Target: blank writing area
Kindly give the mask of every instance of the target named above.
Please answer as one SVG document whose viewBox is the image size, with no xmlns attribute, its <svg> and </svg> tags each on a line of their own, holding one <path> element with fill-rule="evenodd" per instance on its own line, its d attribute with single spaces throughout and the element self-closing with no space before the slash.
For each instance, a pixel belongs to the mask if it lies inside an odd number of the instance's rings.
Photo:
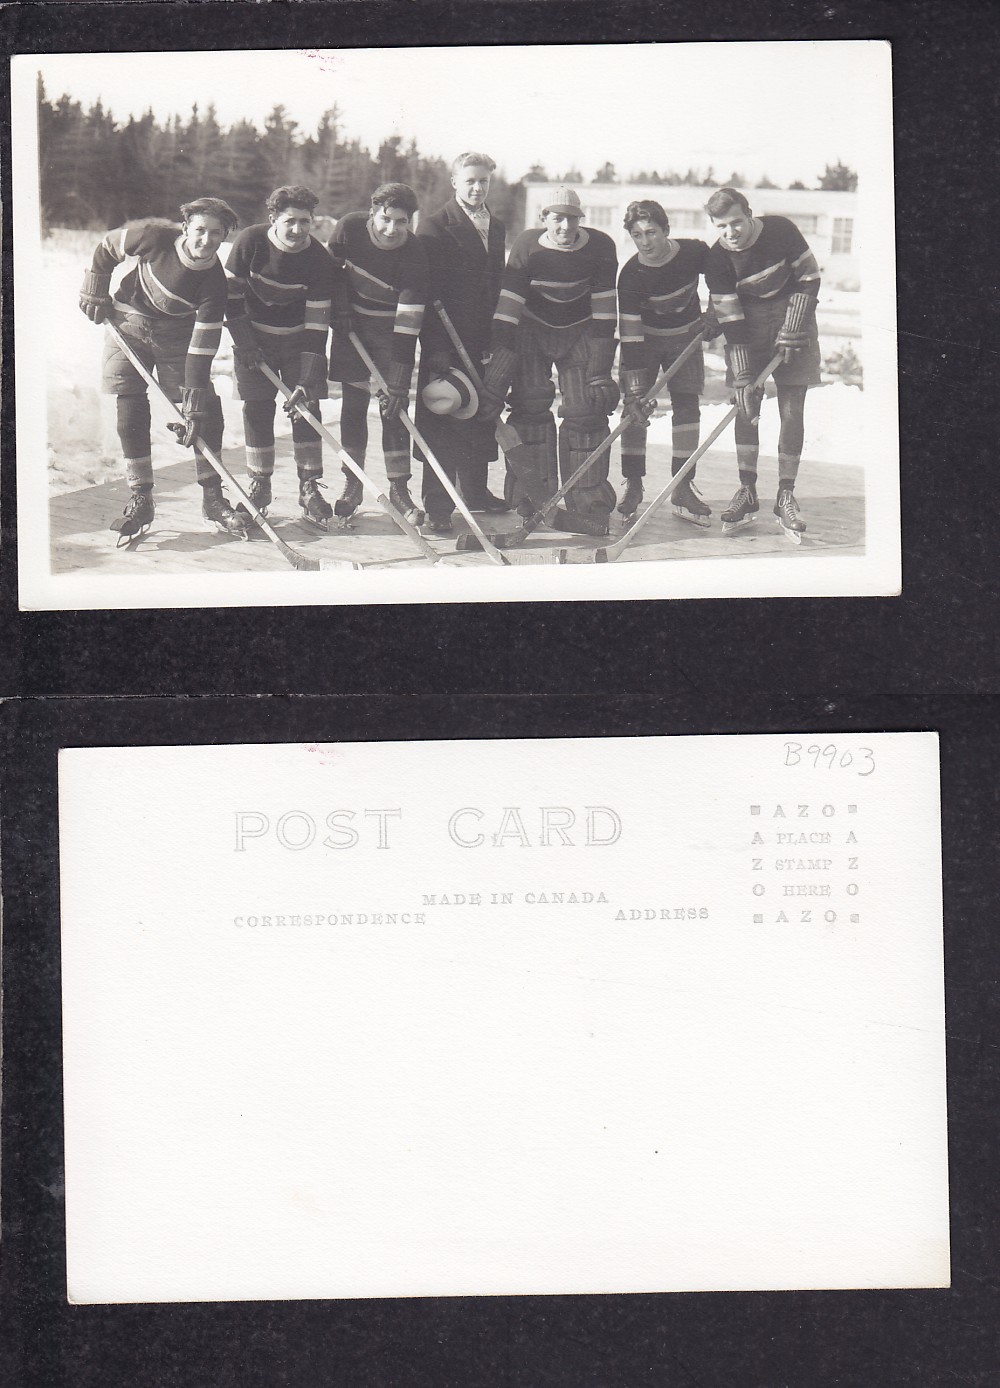
<svg viewBox="0 0 1000 1388">
<path fill-rule="evenodd" d="M 817 767 L 789 768 L 780 737 L 282 747 L 72 750 L 60 759 L 69 1297 L 81 1302 L 943 1285 L 948 1279 L 943 1030 L 935 739 L 926 735 L 871 737 L 879 774 L 831 786 Z M 774 808 L 811 804 L 811 832 L 828 833 L 829 901 L 785 896 L 789 869 Z M 121 849 L 141 841 L 145 870 L 121 891 Z"/>
</svg>

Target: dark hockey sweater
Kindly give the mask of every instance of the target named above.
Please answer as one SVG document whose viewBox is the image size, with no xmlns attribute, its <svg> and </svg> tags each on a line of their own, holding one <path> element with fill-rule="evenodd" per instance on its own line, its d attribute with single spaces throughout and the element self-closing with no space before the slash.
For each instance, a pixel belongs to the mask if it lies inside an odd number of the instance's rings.
<svg viewBox="0 0 1000 1388">
<path fill-rule="evenodd" d="M 320 242 L 311 237 L 301 251 L 286 252 L 271 239 L 267 223 L 246 227 L 235 239 L 226 266 L 228 289 L 227 318 L 238 344 L 247 340 L 246 329 L 250 323 L 258 333 L 273 337 L 304 333 L 302 347 L 304 351 L 325 355 L 335 271 L 329 256 Z"/>
<path fill-rule="evenodd" d="M 217 256 L 206 262 L 195 262 L 183 251 L 183 237 L 176 226 L 161 221 L 127 225 L 109 232 L 95 250 L 91 268 L 98 274 L 109 274 L 128 257 L 137 257 L 138 265 L 124 277 L 115 294 L 114 303 L 123 310 L 154 319 L 162 317 L 181 322 L 189 320 L 192 332 L 185 367 L 185 385 L 192 387 L 209 385 L 211 364 L 219 348 L 226 300 L 226 277 Z"/>
<path fill-rule="evenodd" d="M 647 341 L 667 345 L 674 339 L 683 341 L 692 335 L 693 325 L 700 321 L 699 278 L 704 272 L 709 247 L 701 240 L 675 240 L 676 252 L 666 264 L 658 266 L 644 265 L 636 255 L 625 264 L 618 280 L 618 296 L 622 368 L 637 369 L 644 365 L 644 345 Z"/>
<path fill-rule="evenodd" d="M 817 296 L 820 282 L 819 267 L 801 232 L 789 219 L 781 216 L 765 216 L 759 219 L 763 227 L 754 244 L 744 251 L 731 251 L 717 241 L 709 250 L 706 268 L 706 278 L 712 301 L 728 343 L 740 343 L 748 341 L 746 310 L 753 311 L 754 306 L 796 292 Z"/>
<path fill-rule="evenodd" d="M 429 284 L 428 264 L 425 250 L 411 233 L 399 248 L 386 249 L 376 245 L 369 230 L 369 214 L 365 212 L 348 213 L 338 223 L 328 244 L 328 251 L 340 273 L 335 282 L 334 301 L 350 307 L 359 321 L 363 336 L 365 324 L 392 326 L 392 358 L 413 366 L 417 339 L 423 320 Z"/>
<path fill-rule="evenodd" d="M 570 250 L 551 249 L 542 242 L 543 229 L 532 229 L 521 233 L 515 241 L 502 278 L 501 290 L 493 322 L 493 347 L 513 347 L 521 316 L 554 327 L 570 327 L 589 321 L 593 337 L 615 337 L 617 252 L 613 240 L 601 231 L 580 227 L 580 241 Z"/>
</svg>

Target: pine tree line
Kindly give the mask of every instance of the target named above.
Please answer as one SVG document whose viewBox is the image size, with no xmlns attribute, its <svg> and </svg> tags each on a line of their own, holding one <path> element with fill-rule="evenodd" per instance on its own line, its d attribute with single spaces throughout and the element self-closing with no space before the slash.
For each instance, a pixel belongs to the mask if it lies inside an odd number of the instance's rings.
<svg viewBox="0 0 1000 1388">
<path fill-rule="evenodd" d="M 398 135 L 383 141 L 374 157 L 357 139 L 346 139 L 336 105 L 324 113 L 315 134 L 304 134 L 280 104 L 273 107 L 261 131 L 248 119 L 222 128 L 212 104 L 202 112 L 196 104 L 186 119 L 176 115 L 161 124 L 151 110 L 121 125 L 99 100 L 88 110 L 65 94 L 50 103 L 39 79 L 38 98 L 41 211 L 43 231 L 53 226 L 106 229 L 143 216 L 177 217 L 180 204 L 202 195 L 222 197 L 236 210 L 242 226 L 265 220 L 265 198 L 274 187 L 288 183 L 308 185 L 320 199 L 316 214 L 334 218 L 367 206 L 371 193 L 381 181 L 401 181 L 415 188 L 422 212 L 434 211 L 452 195 L 449 164 L 443 158 L 422 156 L 414 139 L 405 145 Z M 511 183 L 496 175 L 489 203 L 513 234 L 523 226 L 524 198 L 522 183 Z"/>
</svg>

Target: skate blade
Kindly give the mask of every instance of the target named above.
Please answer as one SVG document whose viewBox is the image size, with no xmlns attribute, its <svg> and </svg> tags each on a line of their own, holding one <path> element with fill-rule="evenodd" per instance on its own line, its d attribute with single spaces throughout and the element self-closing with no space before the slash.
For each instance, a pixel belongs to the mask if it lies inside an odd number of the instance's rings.
<svg viewBox="0 0 1000 1388">
<path fill-rule="evenodd" d="M 116 541 L 116 549 L 129 548 L 134 547 L 150 530 L 150 522 L 136 531 L 126 534 L 121 529 L 121 522 L 111 524 L 110 529 L 118 533 L 118 537 Z"/>
<path fill-rule="evenodd" d="M 267 538 L 260 526 L 260 522 L 249 510 L 241 501 L 233 510 L 245 521 L 245 537 L 248 541 L 259 540 L 267 542 Z M 266 519 L 268 515 L 267 509 L 258 508 L 262 517 Z M 228 534 L 233 532 L 224 531 Z"/>
<path fill-rule="evenodd" d="M 753 527 L 757 519 L 756 515 L 752 516 L 748 516 L 737 522 L 722 522 L 722 535 L 728 535 L 738 533 L 743 530 Z"/>
<path fill-rule="evenodd" d="M 329 521 L 313 517 L 307 514 L 303 509 L 301 519 L 307 524 L 323 533 L 328 533 L 329 527 Z"/>
<path fill-rule="evenodd" d="M 804 532 L 795 531 L 785 526 L 779 518 L 775 518 L 778 529 L 795 545 L 801 545 Z"/>
<path fill-rule="evenodd" d="M 690 512 L 681 507 L 673 507 L 673 514 L 677 518 L 702 528 L 709 528 L 711 523 L 709 516 L 705 516 Z"/>
<path fill-rule="evenodd" d="M 229 538 L 243 542 L 250 542 L 250 533 L 247 528 L 243 528 L 237 531 L 230 529 L 220 522 L 210 520 L 206 520 L 206 527 L 210 533 L 215 532 L 219 533 Z"/>
</svg>

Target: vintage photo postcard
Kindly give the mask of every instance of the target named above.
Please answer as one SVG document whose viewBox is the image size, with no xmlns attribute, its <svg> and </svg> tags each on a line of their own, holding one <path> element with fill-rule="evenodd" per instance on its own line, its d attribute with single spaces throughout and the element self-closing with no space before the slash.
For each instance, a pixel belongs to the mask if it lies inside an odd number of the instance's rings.
<svg viewBox="0 0 1000 1388">
<path fill-rule="evenodd" d="M 901 589 L 890 46 L 864 41 L 22 54 L 12 58 L 19 603 L 22 610 L 658 598 L 893 595 Z"/>
<path fill-rule="evenodd" d="M 60 753 L 60 844 L 68 1299 L 75 1303 L 748 1290 L 942 1287 L 950 1283 L 938 751 L 934 733 L 786 735 L 452 742 L 75 748 Z M 134 870 L 122 880 L 122 851 L 134 850 Z"/>
</svg>

